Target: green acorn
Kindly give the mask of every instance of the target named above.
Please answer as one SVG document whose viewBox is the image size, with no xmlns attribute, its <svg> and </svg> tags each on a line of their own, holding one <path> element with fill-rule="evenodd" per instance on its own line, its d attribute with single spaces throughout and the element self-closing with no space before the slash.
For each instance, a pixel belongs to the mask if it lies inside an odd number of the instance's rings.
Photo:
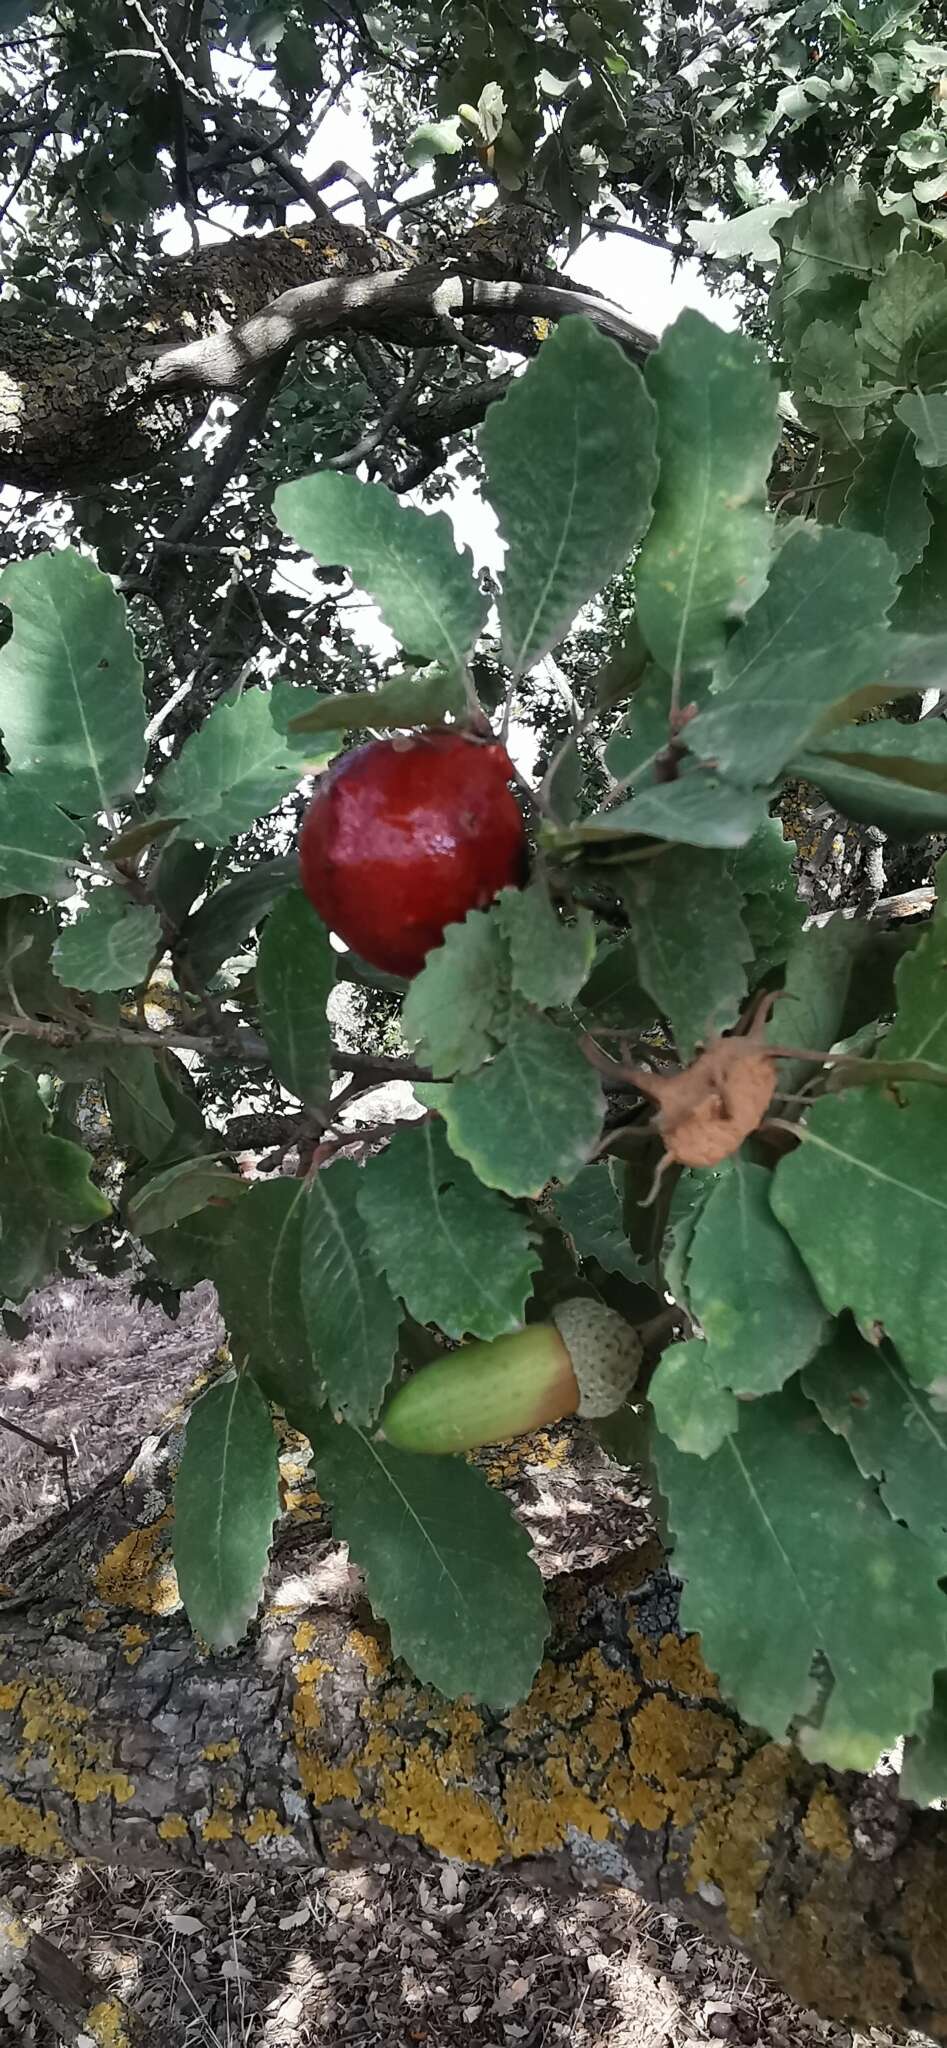
<svg viewBox="0 0 947 2048">
<path fill-rule="evenodd" d="M 380 1432 L 389 1443 L 408 1451 L 443 1454 L 464 1451 L 511 1438 L 576 1413 L 589 1418 L 609 1414 L 621 1405 L 636 1380 L 643 1349 L 637 1332 L 612 1310 L 589 1298 L 576 1298 L 558 1305 L 549 1324 L 529 1325 L 511 1335 L 467 1345 L 423 1368 L 391 1396 L 381 1416 Z"/>
</svg>

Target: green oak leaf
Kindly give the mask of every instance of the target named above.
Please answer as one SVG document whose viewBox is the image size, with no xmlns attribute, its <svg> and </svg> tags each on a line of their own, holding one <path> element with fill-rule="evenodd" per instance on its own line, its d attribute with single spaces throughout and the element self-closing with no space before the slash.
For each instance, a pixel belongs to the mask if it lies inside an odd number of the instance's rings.
<svg viewBox="0 0 947 2048">
<path fill-rule="evenodd" d="M 401 1030 L 407 1044 L 417 1048 L 419 1057 L 438 1075 L 474 1072 L 498 1047 L 509 1005 L 510 961 L 496 905 L 485 911 L 471 911 L 463 921 L 446 927 L 443 943 L 429 953 L 424 967 L 411 983 L 402 1011 Z"/>
<path fill-rule="evenodd" d="M 632 1282 L 640 1282 L 647 1277 L 624 1232 L 622 1217 L 622 1205 L 606 1163 L 596 1163 L 583 1168 L 568 1186 L 555 1190 L 554 1201 L 556 1214 L 581 1259 L 593 1259 L 607 1271 L 619 1273 Z"/>
<path fill-rule="evenodd" d="M 940 1066 L 947 1074 L 947 1003 L 945 999 L 945 977 L 947 973 L 947 858 L 942 858 L 936 870 L 937 899 L 933 919 L 923 932 L 916 946 L 900 962 L 896 975 L 897 1016 L 885 1044 L 885 1057 L 893 1059 L 923 1060 Z"/>
<path fill-rule="evenodd" d="M 772 232 L 783 253 L 770 301 L 770 316 L 789 353 L 793 354 L 806 328 L 815 319 L 831 320 L 852 333 L 872 278 L 879 276 L 898 248 L 903 232 L 903 220 L 896 214 L 882 212 L 872 188 L 841 177 L 817 188 L 788 218 L 774 222 Z"/>
<path fill-rule="evenodd" d="M 203 894 L 214 859 L 213 851 L 176 837 L 163 847 L 156 863 L 149 872 L 148 890 L 151 900 L 176 931 L 183 925 L 197 897 Z"/>
<path fill-rule="evenodd" d="M 942 393 L 912 392 L 905 395 L 898 401 L 895 410 L 899 418 L 914 437 L 917 459 L 922 468 L 942 469 L 947 463 L 947 395 Z"/>
<path fill-rule="evenodd" d="M 928 1541 L 942 1545 L 947 1528 L 947 1418 L 908 1376 L 890 1347 L 869 1345 L 850 1321 L 836 1323 L 826 1343 L 805 1368 L 801 1385 L 828 1427 L 845 1440 L 862 1476 L 879 1481 L 880 1496 L 891 1514 Z"/>
<path fill-rule="evenodd" d="M 305 1183 L 302 1231 L 301 1302 L 307 1336 L 333 1410 L 354 1423 L 371 1423 L 378 1411 L 394 1367 L 401 1313 L 386 1280 L 373 1264 L 367 1230 L 357 1203 L 363 1174 L 352 1162 L 343 1161 L 317 1172 Z"/>
<path fill-rule="evenodd" d="M 126 605 L 113 583 L 93 562 L 69 547 L 8 566 L 0 576 L 0 599 L 13 614 L 13 636 L 0 652 L 0 728 L 10 770 L 52 804 L 66 801 L 71 812 L 83 818 L 111 809 L 137 787 L 145 765 L 145 712 L 141 667 L 127 623 Z"/>
<path fill-rule="evenodd" d="M 892 627 L 912 637 L 916 642 L 921 638 L 933 640 L 941 649 L 940 674 L 929 678 L 931 686 L 939 683 L 943 674 L 944 619 L 947 602 L 947 505 L 932 501 L 932 495 L 928 500 L 930 516 L 930 535 L 920 559 L 904 578 L 898 599 L 891 613 Z M 929 471 L 927 480 L 933 490 L 938 473 Z"/>
<path fill-rule="evenodd" d="M 673 1186 L 659 1256 L 659 1268 L 665 1291 L 689 1311 L 690 1299 L 688 1280 L 690 1252 L 697 1223 L 705 1205 L 722 1174 L 732 1170 L 732 1162 L 727 1161 L 720 1169 L 685 1169 Z"/>
<path fill-rule="evenodd" d="M 129 1045 L 108 1046 L 105 1064 L 105 1094 L 114 1140 L 121 1150 L 140 1154 L 143 1159 L 154 1160 L 162 1155 L 175 1138 L 175 1114 L 160 1085 L 158 1059 L 151 1049 Z"/>
<path fill-rule="evenodd" d="M 923 1385 L 942 1382 L 947 1372 L 947 1271 L 929 1249 L 947 1209 L 947 1089 L 907 1080 L 890 1092 L 874 1088 L 851 1089 L 838 1099 L 817 1102 L 800 1128 L 801 1147 L 778 1163 L 770 1196 L 776 1213 L 797 1244 L 826 1305 L 835 1313 L 850 1306 L 863 1322 L 877 1320 L 886 1329 L 913 1379 Z M 897 1014 L 884 1046 L 885 1060 L 923 1061 L 947 1071 L 947 1006 L 943 997 L 947 970 L 947 907 L 941 894 L 933 921 L 913 950 L 902 958 L 896 974 Z M 825 1214 L 845 1215 L 844 1233 L 819 1231 Z"/>
<path fill-rule="evenodd" d="M 728 850 L 746 844 L 767 818 L 772 793 L 758 789 L 745 789 L 727 782 L 709 770 L 692 764 L 690 770 L 672 781 L 640 785 L 635 796 L 626 803 L 600 811 L 583 820 L 575 835 L 587 841 L 636 834 L 699 847 Z"/>
<path fill-rule="evenodd" d="M 805 920 L 805 909 L 796 892 L 794 864 L 798 853 L 794 842 L 785 838 L 780 818 L 767 818 L 741 849 L 735 850 L 727 869 L 744 896 L 742 917 L 753 946 L 756 972 L 759 978 L 786 962 Z"/>
<path fill-rule="evenodd" d="M 819 1100 L 800 1129 L 801 1147 L 780 1161 L 773 1178 L 772 1199 L 775 1214 L 796 1243 L 826 1306 L 834 1313 L 850 1307 L 863 1322 L 879 1321 L 897 1346 L 909 1372 L 920 1384 L 947 1384 L 947 1269 L 930 1251 L 947 1225 L 947 1090 L 920 1084 L 899 1084 L 896 1098 L 875 1087 L 849 1090 L 842 1098 Z M 826 1217 L 844 1219 L 844 1228 L 826 1229 Z"/>
<path fill-rule="evenodd" d="M 218 1256 L 226 1244 L 233 1223 L 229 1205 L 225 1207 L 207 1206 L 148 1236 L 147 1250 L 170 1285 L 182 1291 L 194 1287 L 214 1274 Z"/>
<path fill-rule="evenodd" d="M 335 983 L 336 956 L 325 928 L 300 888 L 292 890 L 276 904 L 267 917 L 260 943 L 255 979 L 261 1030 L 266 1041 L 274 1073 L 285 1088 L 307 1105 L 327 1104 L 331 1086 L 331 1036 L 326 1006 Z"/>
<path fill-rule="evenodd" d="M 687 745 L 697 756 L 713 761 L 720 772 L 748 785 L 771 782 L 806 739 L 827 723 L 832 709 L 864 685 L 877 681 L 884 670 L 884 617 L 894 598 L 896 565 L 885 544 L 866 534 L 811 523 L 797 526 L 774 557 L 768 586 L 728 644 L 716 680 L 716 693 L 687 727 Z"/>
<path fill-rule="evenodd" d="M 446 1085 L 415 1085 L 418 1098 L 443 1115 L 451 1150 L 470 1163 L 481 1182 L 516 1197 L 537 1197 L 551 1179 L 568 1183 L 588 1160 L 601 1131 L 605 1103 L 598 1079 L 573 1037 L 546 1017 L 526 1010 L 512 1017 L 501 1052 L 478 1072 Z"/>
<path fill-rule="evenodd" d="M 786 954 L 782 997 L 763 1030 L 766 1043 L 776 1045 L 787 1042 L 809 1049 L 829 1051 L 842 1034 L 845 1014 L 854 975 L 867 938 L 866 926 L 836 916 L 823 925 L 800 929 Z M 791 1095 L 813 1072 L 812 1061 L 784 1061 L 780 1068 L 780 1090 Z"/>
<path fill-rule="evenodd" d="M 29 895 L 15 895 L 0 901 L 0 1006 L 51 1018 L 60 1012 L 74 1013 L 71 999 L 53 977 L 51 966 L 52 949 L 57 935 L 55 921 L 51 911 Z M 7 1051 L 8 1057 L 13 1049 L 12 1043 Z"/>
<path fill-rule="evenodd" d="M 395 638 L 410 657 L 462 668 L 478 637 L 487 615 L 487 601 L 476 584 L 469 549 L 458 554 L 450 521 L 444 512 L 428 515 L 400 502 L 384 485 L 364 483 L 354 477 L 326 471 L 278 486 L 274 501 L 278 524 L 321 563 L 345 563 L 356 584 L 372 596 Z"/>
<path fill-rule="evenodd" d="M 26 893 L 56 899 L 70 894 L 69 869 L 82 854 L 84 833 L 35 787 L 28 777 L 22 780 L 4 774 L 0 778 L 0 898 Z"/>
<path fill-rule="evenodd" d="M 914 1534 L 894 1522 L 853 1464 L 842 1442 L 820 1424 L 796 1382 L 779 1393 L 739 1405 L 739 1425 L 712 1456 L 699 1459 L 681 1452 L 663 1435 L 655 1437 L 654 1455 L 675 1541 L 674 1567 L 686 1581 L 681 1603 L 681 1626 L 700 1630 L 706 1660 L 743 1717 L 781 1740 L 801 1717 L 794 1738 L 807 1756 L 838 1769 L 871 1770 L 881 1750 L 916 1728 L 930 1704 L 933 1672 L 947 1662 L 947 1604 L 937 1582 L 942 1563 Z"/>
<path fill-rule="evenodd" d="M 706 1338 L 716 1384 L 746 1398 L 777 1390 L 812 1357 L 824 1335 L 827 1317 L 793 1241 L 774 1218 L 769 1199 L 771 1177 L 767 1169 L 738 1158 L 709 1194 L 699 1214 L 690 1243 L 688 1266 L 688 1303 Z"/>
<path fill-rule="evenodd" d="M 513 988 L 527 1001 L 541 1008 L 556 1008 L 570 1005 L 588 978 L 594 954 L 595 936 L 591 913 L 580 909 L 571 923 L 563 922 L 543 885 L 537 882 L 523 890 L 505 889 L 498 898 L 496 909 L 497 921 L 509 944 Z"/>
<path fill-rule="evenodd" d="M 308 1184 L 296 1178 L 253 1182 L 235 1208 L 211 1268 L 236 1363 L 246 1362 L 266 1396 L 283 1407 L 291 1425 L 311 1436 L 312 1417 L 326 1399 L 318 1360 L 314 1354 L 302 1297 L 303 1246 Z"/>
<path fill-rule="evenodd" d="M 462 126 L 459 116 L 453 115 L 438 121 L 421 123 L 415 128 L 404 147 L 404 159 L 414 170 L 436 157 L 457 154 L 464 148 L 466 139 L 462 131 Z"/>
<path fill-rule="evenodd" d="M 35 1080 L 12 1066 L 0 1072 L 0 1293 L 17 1302 L 47 1279 L 70 1232 L 88 1228 L 111 1214 L 111 1204 L 90 1181 L 92 1160 L 88 1152 L 72 1142 L 48 1134 L 48 1114 Z"/>
<path fill-rule="evenodd" d="M 481 1472 L 460 1458 L 413 1455 L 327 1418 L 318 1427 L 313 1447 L 318 1488 L 331 1505 L 333 1530 L 364 1574 L 371 1606 L 388 1622 L 395 1655 L 403 1656 L 419 1679 L 451 1697 L 469 1695 L 501 1711 L 525 1696 L 539 1666 L 548 1627 L 541 1577 L 529 1554 L 529 1539 L 502 1495 L 489 1485 Z"/>
<path fill-rule="evenodd" d="M 932 516 L 912 436 L 901 422 L 892 421 L 864 456 L 850 485 L 840 522 L 842 526 L 876 535 L 890 550 L 903 577 L 922 558 L 930 536 Z"/>
<path fill-rule="evenodd" d="M 647 1391 L 658 1429 L 683 1453 L 703 1459 L 713 1456 L 739 1425 L 739 1404 L 726 1382 L 719 1358 L 705 1342 L 695 1338 L 672 1344 L 662 1355 Z"/>
<path fill-rule="evenodd" d="M 183 1454 L 176 1478 L 173 1553 L 181 1596 L 192 1628 L 217 1650 L 236 1645 L 259 1606 L 275 1521 L 279 1513 L 278 1446 L 268 1406 L 254 1380 L 245 1373 L 211 1387 L 194 1405 L 188 1417 Z"/>
<path fill-rule="evenodd" d="M 68 987 L 99 993 L 138 987 L 162 944 L 161 924 L 157 912 L 149 905 L 132 901 L 122 888 L 104 888 L 93 891 L 75 923 L 62 929 L 52 951 L 52 965 L 57 978 Z"/>
<path fill-rule="evenodd" d="M 158 813 L 176 818 L 185 837 L 221 847 L 272 809 L 300 780 L 310 763 L 306 757 L 305 736 L 295 737 L 280 731 L 274 712 L 273 694 L 254 687 L 218 701 L 203 726 L 187 739 L 178 757 L 166 764 L 153 787 Z"/>
<path fill-rule="evenodd" d="M 780 251 L 772 236 L 773 224 L 791 213 L 800 202 L 790 199 L 781 199 L 757 205 L 728 219 L 707 222 L 698 218 L 688 221 L 688 233 L 698 248 L 721 263 L 728 264 L 748 260 L 759 266 L 774 265 L 779 261 Z"/>
<path fill-rule="evenodd" d="M 863 433 L 867 395 L 864 382 L 864 363 L 852 347 L 851 337 L 830 322 L 815 321 L 807 328 L 800 341 L 793 363 L 794 391 L 807 419 L 814 413 L 826 413 L 825 428 L 833 426 L 832 414 L 842 413 L 842 426 L 852 439 L 860 439 Z"/>
<path fill-rule="evenodd" d="M 392 676 L 374 690 L 313 695 L 312 707 L 294 717 L 289 728 L 293 734 L 335 731 L 340 736 L 351 730 L 423 727 L 439 724 L 448 714 L 459 719 L 466 711 L 467 701 L 462 670 L 432 666 Z"/>
<path fill-rule="evenodd" d="M 636 949 L 632 938 L 600 946 L 591 972 L 579 995 L 578 1004 L 581 1011 L 590 1013 L 599 1024 L 621 1028 L 631 1034 L 653 1026 L 657 1020 L 658 1004 L 641 986 Z"/>
<path fill-rule="evenodd" d="M 947 728 L 941 720 L 930 718 L 910 725 L 894 719 L 836 728 L 791 764 L 791 771 L 817 784 L 844 815 L 879 824 L 890 836 L 910 839 L 947 829 Z"/>
<path fill-rule="evenodd" d="M 419 1324 L 435 1323 L 451 1338 L 471 1335 L 486 1340 L 520 1328 L 533 1276 L 541 1261 L 530 1243 L 524 1216 L 478 1180 L 468 1165 L 449 1149 L 443 1127 L 426 1118 L 412 1128 L 396 1131 L 386 1150 L 369 1161 L 360 1178 L 357 1199 L 373 1258 Z"/>
<path fill-rule="evenodd" d="M 516 673 L 529 669 L 562 638 L 578 610 L 627 560 L 647 523 L 657 476 L 654 408 L 638 368 L 584 317 L 563 320 L 501 402 L 491 407 L 479 436 L 487 496 L 496 511 L 506 553 L 500 608 L 504 658 Z"/>
<path fill-rule="evenodd" d="M 138 1235 L 166 1229 L 201 1210 L 210 1202 L 228 1204 L 238 1200 L 247 1192 L 247 1185 L 233 1169 L 205 1157 L 197 1157 L 174 1163 L 143 1182 L 129 1201 L 127 1211 L 129 1226 Z"/>
<path fill-rule="evenodd" d="M 187 921 L 183 928 L 180 949 L 197 979 L 202 983 L 212 978 L 222 964 L 243 942 L 279 899 L 299 880 L 299 864 L 295 854 L 263 860 L 213 891 Z"/>
<path fill-rule="evenodd" d="M 640 980 L 670 1021 L 681 1057 L 687 1059 L 698 1042 L 734 1023 L 747 990 L 746 964 L 752 957 L 752 948 L 741 915 L 741 895 L 719 854 L 707 850 L 676 847 L 660 859 L 616 870 L 616 881 L 630 918 Z"/>
<path fill-rule="evenodd" d="M 634 693 L 630 707 L 608 742 L 605 751 L 605 762 L 610 775 L 621 784 L 650 784 L 652 779 L 650 772 L 659 756 L 666 754 L 671 742 L 671 685 L 669 677 L 660 670 L 651 666 Z"/>
<path fill-rule="evenodd" d="M 898 253 L 880 274 L 872 279 L 858 316 L 860 354 L 873 371 L 890 384 L 901 385 L 908 381 L 906 356 L 920 315 L 929 301 L 940 296 L 943 289 L 943 272 L 940 265 L 912 250 L 905 250 Z"/>
<path fill-rule="evenodd" d="M 658 409 L 659 480 L 652 523 L 642 546 L 636 570 L 637 616 L 650 652 L 669 676 L 678 677 L 712 665 L 722 655 L 731 626 L 743 616 L 765 585 L 772 541 L 766 498 L 767 477 L 778 435 L 775 380 L 759 346 L 742 336 L 725 333 L 695 311 L 684 311 L 646 362 L 645 379 Z"/>
</svg>

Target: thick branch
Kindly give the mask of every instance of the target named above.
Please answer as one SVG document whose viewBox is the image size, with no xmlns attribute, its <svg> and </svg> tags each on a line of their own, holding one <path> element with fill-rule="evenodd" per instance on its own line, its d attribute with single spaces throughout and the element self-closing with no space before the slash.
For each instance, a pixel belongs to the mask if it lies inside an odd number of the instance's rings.
<svg viewBox="0 0 947 2048">
<path fill-rule="evenodd" d="M 198 341 L 162 348 L 157 354 L 152 373 L 154 387 L 164 390 L 240 390 L 268 361 L 288 347 L 342 326 L 379 334 L 403 327 L 405 322 L 499 316 L 560 318 L 571 313 L 585 313 L 604 333 L 619 341 L 635 358 L 644 358 L 655 347 L 654 337 L 638 327 L 623 310 L 591 294 L 533 281 L 504 281 L 462 276 L 444 265 L 425 265 L 378 274 L 320 279 L 286 292 L 228 332 L 210 334 Z M 435 338 L 444 338 L 440 326 Z"/>
<path fill-rule="evenodd" d="M 79 1855 L 145 1867 L 214 1865 L 222 1870 L 439 1854 L 488 1865 L 516 1863 L 524 1874 L 577 1887 L 620 1883 L 743 1946 L 802 2003 L 856 2023 L 918 2028 L 947 2040 L 947 1821 L 898 1804 L 891 1781 L 836 1777 L 740 1723 L 719 1697 L 694 1640 L 677 1634 L 673 1585 L 651 1538 L 602 1569 L 557 1582 L 549 1654 L 527 1704 L 502 1715 L 444 1701 L 398 1664 L 321 1525 L 318 1497 L 293 1480 L 259 1625 L 236 1651 L 214 1656 L 195 1643 L 180 1610 L 170 1551 L 169 1474 L 179 1447 L 174 1437 L 146 1446 L 125 1478 L 109 1484 L 74 1514 L 6 1554 L 2 1567 L 15 1592 L 0 1603 L 0 1844 L 52 1859 Z M 617 1502 L 618 1480 L 586 1465 L 581 1484 Z M 545 1530 L 556 1471 L 542 1472 Z M 620 1503 L 624 1529 L 635 1526 L 627 1493 Z"/>
</svg>

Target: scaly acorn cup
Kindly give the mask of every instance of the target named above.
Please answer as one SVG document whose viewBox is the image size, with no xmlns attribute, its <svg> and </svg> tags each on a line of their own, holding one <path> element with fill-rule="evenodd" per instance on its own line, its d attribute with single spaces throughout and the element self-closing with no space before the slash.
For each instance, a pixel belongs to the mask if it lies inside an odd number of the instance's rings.
<svg viewBox="0 0 947 2048">
<path fill-rule="evenodd" d="M 552 1323 L 527 1326 L 511 1335 L 467 1345 L 423 1368 L 391 1396 L 381 1416 L 380 1433 L 393 1445 L 408 1451 L 439 1454 L 460 1452 L 513 1437 L 574 1414 L 589 1417 L 605 1416 L 620 1406 L 634 1384 L 643 1354 L 639 1334 L 610 1309 L 588 1298 L 575 1298 L 556 1307 Z"/>
</svg>

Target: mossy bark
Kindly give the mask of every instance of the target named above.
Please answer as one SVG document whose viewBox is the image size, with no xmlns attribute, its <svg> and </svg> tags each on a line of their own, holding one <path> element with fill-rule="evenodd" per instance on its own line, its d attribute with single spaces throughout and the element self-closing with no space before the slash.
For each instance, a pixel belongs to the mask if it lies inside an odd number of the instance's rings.
<svg viewBox="0 0 947 2048">
<path fill-rule="evenodd" d="M 897 1803 L 892 1781 L 834 1776 L 741 1724 L 719 1696 L 694 1639 L 679 1635 L 673 1582 L 653 1536 L 594 1570 L 562 1576 L 549 1589 L 554 1625 L 549 1654 L 526 1704 L 502 1716 L 445 1700 L 390 1659 L 385 1632 L 364 1608 L 357 1581 L 331 1543 L 303 1469 L 283 1471 L 289 1489 L 261 1620 L 237 1651 L 213 1656 L 194 1640 L 179 1606 L 171 1556 L 169 1491 L 180 1439 L 175 1431 L 146 1445 L 130 1470 L 69 1516 L 5 1556 L 0 1618 L 0 1845 L 55 1859 L 75 1854 L 147 1868 L 291 1866 L 443 1855 L 485 1865 L 516 1864 L 525 1876 L 575 1887 L 623 1884 L 727 1939 L 735 1939 L 803 2004 L 863 2024 L 915 2027 L 947 2040 L 947 1819 Z M 499 1461 L 493 1476 L 509 1485 L 516 1461 Z"/>
<path fill-rule="evenodd" d="M 239 390 L 298 341 L 355 328 L 418 347 L 461 335 L 451 320 L 469 321 L 496 345 L 519 349 L 537 346 L 533 321 L 588 309 L 635 354 L 647 353 L 653 338 L 542 266 L 535 252 L 525 255 L 503 216 L 491 241 L 478 229 L 425 259 L 378 231 L 335 222 L 296 226 L 205 248 L 161 266 L 149 298 L 130 308 L 114 331 L 54 315 L 49 320 L 14 305 L 0 310 L 0 482 L 38 491 L 84 492 L 105 481 L 146 471 L 186 439 L 217 390 Z M 471 421 L 461 392 L 456 428 L 452 415 L 432 417 L 431 432 L 450 432 Z M 481 387 L 474 418 L 505 388 L 502 379 Z"/>
</svg>

